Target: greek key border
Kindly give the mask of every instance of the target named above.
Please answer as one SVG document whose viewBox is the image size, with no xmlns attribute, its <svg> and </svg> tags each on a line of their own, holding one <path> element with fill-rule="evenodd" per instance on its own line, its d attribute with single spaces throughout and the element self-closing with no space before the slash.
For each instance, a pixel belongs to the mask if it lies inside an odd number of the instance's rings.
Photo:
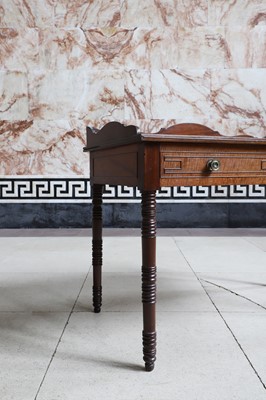
<svg viewBox="0 0 266 400">
<path fill-rule="evenodd" d="M 32 178 L 18 177 L 5 177 L 0 179 L 0 203 L 38 203 L 55 202 L 62 203 L 69 202 L 73 203 L 77 202 L 82 203 L 86 203 L 91 202 L 91 191 L 89 179 L 81 178 L 50 178 L 36 177 Z M 175 202 L 266 202 L 266 185 L 235 185 L 233 186 L 210 186 L 162 188 L 157 194 L 158 202 L 174 203 Z M 106 185 L 104 196 L 104 202 L 109 203 L 118 203 L 139 202 L 141 195 L 139 190 L 134 187 Z"/>
</svg>

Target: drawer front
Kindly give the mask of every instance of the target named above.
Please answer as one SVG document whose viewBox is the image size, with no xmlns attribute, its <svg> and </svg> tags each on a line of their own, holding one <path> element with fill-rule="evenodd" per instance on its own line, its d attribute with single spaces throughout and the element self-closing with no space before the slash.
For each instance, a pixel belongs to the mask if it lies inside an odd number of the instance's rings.
<svg viewBox="0 0 266 400">
<path fill-rule="evenodd" d="M 266 153 L 242 152 L 230 152 L 208 151 L 184 151 L 172 151 L 162 150 L 160 154 L 161 159 L 160 166 L 160 175 L 161 185 L 204 185 L 241 184 L 253 182 L 256 183 L 266 183 Z"/>
<path fill-rule="evenodd" d="M 241 173 L 266 172 L 266 156 L 264 160 L 260 157 L 251 156 L 245 157 L 237 154 L 235 155 L 231 154 L 230 156 L 222 154 L 201 154 L 197 155 L 193 154 L 189 154 L 185 155 L 169 152 L 161 154 L 161 177 L 178 176 L 185 174 L 205 174 L 216 173 L 216 175 L 233 175 Z M 212 160 L 217 160 L 219 164 L 218 170 L 211 170 L 209 164 Z"/>
</svg>

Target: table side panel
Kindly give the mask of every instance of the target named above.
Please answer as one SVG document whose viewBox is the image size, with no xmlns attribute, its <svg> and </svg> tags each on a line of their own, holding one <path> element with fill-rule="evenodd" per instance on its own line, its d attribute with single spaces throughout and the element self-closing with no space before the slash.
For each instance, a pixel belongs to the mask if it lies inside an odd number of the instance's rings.
<svg viewBox="0 0 266 400">
<path fill-rule="evenodd" d="M 137 186 L 138 182 L 139 158 L 139 146 L 135 144 L 131 145 L 121 146 L 120 147 L 102 150 L 90 151 L 90 168 L 91 184 L 107 184 Z"/>
</svg>

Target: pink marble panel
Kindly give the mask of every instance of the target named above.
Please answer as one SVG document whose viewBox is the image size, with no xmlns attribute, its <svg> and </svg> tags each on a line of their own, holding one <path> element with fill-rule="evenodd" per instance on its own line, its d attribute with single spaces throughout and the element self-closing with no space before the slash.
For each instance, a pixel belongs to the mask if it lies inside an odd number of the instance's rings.
<svg viewBox="0 0 266 400">
<path fill-rule="evenodd" d="M 88 157 L 81 152 L 85 139 L 85 126 L 89 124 L 100 128 L 110 120 L 119 120 L 124 123 L 139 126 L 141 130 L 154 132 L 177 123 L 187 122 L 202 123 L 226 135 L 246 134 L 261 137 L 266 135 L 266 0 L 97 0 L 0 0 L 0 138 L 0 173 L 12 175 L 88 175 Z"/>
<path fill-rule="evenodd" d="M 220 27 L 211 28 L 203 27 L 196 28 L 183 30 L 179 32 L 178 45 L 179 50 L 178 67 L 190 69 L 193 68 L 224 68 L 226 52 L 226 48 L 224 34 L 224 28 Z"/>
<path fill-rule="evenodd" d="M 257 25 L 266 24 L 266 2 L 263 0 L 209 0 L 209 24 L 212 25 L 235 26 L 237 25 L 253 27 Z"/>
<path fill-rule="evenodd" d="M 0 5 L 0 27 L 4 27 L 17 29 L 21 29 L 23 27 L 41 27 L 52 26 L 54 23 L 53 15 L 54 17 L 54 0 L 1 0 Z"/>
<path fill-rule="evenodd" d="M 107 1 L 103 0 L 92 1 L 80 0 L 57 0 L 55 3 L 55 25 L 58 27 L 78 27 L 87 28 L 92 27 L 117 26 L 120 22 L 120 0 L 111 0 Z"/>
<path fill-rule="evenodd" d="M 84 32 L 80 28 L 62 29 L 52 28 L 54 29 L 47 29 L 40 31 L 40 64 L 42 68 L 53 70 L 75 69 L 81 67 L 85 68 L 90 65 L 88 56 L 86 50 L 86 41 Z"/>
<path fill-rule="evenodd" d="M 125 119 L 144 119 L 157 118 L 153 115 L 152 104 L 153 89 L 152 82 L 152 70 L 130 70 L 126 71 L 125 82 Z"/>
<path fill-rule="evenodd" d="M 78 121 L 70 121 L 64 120 L 56 121 L 29 120 L 16 122 L 0 121 L 0 135 L 2 139 L 0 143 L 0 174 L 5 175 L 36 175 L 63 176 L 84 175 L 88 176 L 88 156 L 81 151 L 84 145 L 85 134 L 85 124 Z"/>
<path fill-rule="evenodd" d="M 80 117 L 86 113 L 86 109 L 87 95 L 89 91 L 87 75 L 86 71 L 82 70 L 73 71 L 71 70 L 53 71 L 53 72 L 47 70 L 39 71 L 35 70 L 29 77 L 29 94 L 30 114 L 33 119 L 45 119 L 50 120 Z"/>
<path fill-rule="evenodd" d="M 11 28 L 0 28 L 0 63 L 3 69 L 11 71 L 26 71 L 37 67 L 39 59 L 38 32 L 37 29 L 27 28 L 20 30 L 15 29 Z"/>
<path fill-rule="evenodd" d="M 159 0 L 147 0 L 144 2 L 140 0 L 122 0 L 121 7 L 121 25 L 124 27 L 155 27 L 166 26 L 177 27 L 175 26 L 184 27 L 200 26 L 207 24 L 208 12 L 208 0 Z"/>
<path fill-rule="evenodd" d="M 259 69 L 255 70 L 249 69 L 212 71 L 211 78 L 211 90 L 212 112 L 212 118 L 217 121 L 221 120 L 236 121 L 239 127 L 237 132 L 243 132 L 258 136 L 265 136 L 266 116 L 266 85 L 261 83 L 266 81 L 266 69 Z"/>
<path fill-rule="evenodd" d="M 138 68 L 164 68 L 176 66 L 178 59 L 177 31 L 171 28 L 161 29 L 127 29 L 112 27 L 114 28 L 96 28 L 85 30 L 78 28 L 61 29 L 57 28 L 42 30 L 40 33 L 40 60 L 42 68 L 53 69 L 74 69 L 79 67 L 84 68 L 110 69 Z"/>
<path fill-rule="evenodd" d="M 106 29 L 92 29 L 84 31 L 86 39 L 86 51 L 89 59 L 93 62 L 92 66 L 103 69 L 111 67 L 114 68 L 160 68 L 172 68 L 176 66 L 178 58 L 178 34 L 177 29 L 167 28 L 156 28 L 152 29 L 136 28 L 132 29 L 116 28 Z"/>
<path fill-rule="evenodd" d="M 126 68 L 133 69 L 161 69 L 174 68 L 178 65 L 179 55 L 179 32 L 177 28 L 165 27 L 163 28 L 157 28 L 149 29 L 139 28 L 134 30 L 134 34 L 126 53 L 125 58 L 125 62 Z"/>
<path fill-rule="evenodd" d="M 102 69 L 110 68 L 124 68 L 126 63 L 125 59 L 129 53 L 133 50 L 133 43 L 134 29 L 114 28 L 95 28 L 95 29 L 84 30 L 86 41 L 86 51 L 89 58 L 92 62 L 92 66 Z"/>
<path fill-rule="evenodd" d="M 192 70 L 188 71 L 176 69 L 170 70 L 154 70 L 148 71 L 134 70 L 128 71 L 126 79 L 125 98 L 126 103 L 125 114 L 125 118 L 130 119 L 146 119 L 150 118 L 155 119 L 177 119 L 181 117 L 193 119 L 197 118 L 201 119 L 204 116 L 209 115 L 210 111 L 209 103 L 210 99 L 210 73 L 206 70 Z"/>
<path fill-rule="evenodd" d="M 74 70 L 46 71 L 36 71 L 30 75 L 29 79 L 30 97 L 30 113 L 32 118 L 50 120 L 72 118 L 82 119 L 87 118 L 102 118 L 105 116 L 111 116 L 114 118 L 119 118 L 123 116 L 123 101 L 124 87 L 123 74 L 115 71 L 106 71 L 104 75 L 98 71 L 87 72 L 84 68 Z"/>
<path fill-rule="evenodd" d="M 28 119 L 28 96 L 27 79 L 25 74 L 21 72 L 0 71 L 0 120 L 13 120 Z"/>
<path fill-rule="evenodd" d="M 241 27 L 240 26 L 234 27 L 226 27 L 225 36 L 227 53 L 226 51 L 226 66 L 229 68 L 266 68 L 266 26 L 260 25 L 252 29 Z"/>
<path fill-rule="evenodd" d="M 197 28 L 190 30 L 179 30 L 167 27 L 150 29 L 139 28 L 133 29 L 113 28 L 81 30 L 77 28 L 71 29 L 63 29 L 43 30 L 40 34 L 40 43 L 41 63 L 44 68 L 57 69 L 85 67 L 96 67 L 101 69 L 112 68 L 132 68 L 146 69 L 153 68 L 162 69 L 179 67 L 186 68 L 224 67 L 225 53 L 224 28 Z"/>
<path fill-rule="evenodd" d="M 256 119 L 242 120 L 222 118 L 218 119 L 219 118 L 211 118 L 208 122 L 208 126 L 212 129 L 217 130 L 221 135 L 230 136 L 237 136 L 241 135 L 257 137 L 265 137 L 265 129 L 263 126 L 259 126 Z"/>
<path fill-rule="evenodd" d="M 87 94 L 87 106 L 85 118 L 94 119 L 110 119 L 117 120 L 124 118 L 124 72 L 120 72 L 115 70 L 106 70 L 104 74 L 100 71 L 91 71 L 88 77 L 89 81 L 89 90 Z"/>
<path fill-rule="evenodd" d="M 179 0 L 177 3 L 177 7 L 174 14 L 174 19 L 171 25 L 178 21 L 178 26 L 182 27 L 191 28 L 198 26 L 204 26 L 208 24 L 208 0 Z"/>
</svg>

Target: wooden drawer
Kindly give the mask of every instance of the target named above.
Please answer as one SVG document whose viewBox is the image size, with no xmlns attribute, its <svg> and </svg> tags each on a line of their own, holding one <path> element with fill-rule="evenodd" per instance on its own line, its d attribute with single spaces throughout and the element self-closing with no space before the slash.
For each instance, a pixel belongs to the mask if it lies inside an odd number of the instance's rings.
<svg viewBox="0 0 266 400">
<path fill-rule="evenodd" d="M 181 149 L 175 150 L 169 149 L 165 145 L 160 152 L 160 180 L 162 185 L 189 185 L 193 184 L 198 185 L 233 184 L 242 184 L 252 182 L 260 183 L 265 182 L 266 174 L 266 152 L 253 152 L 244 147 L 235 149 L 223 147 L 221 150 L 217 146 L 208 148 L 203 151 L 200 147 L 193 148 L 189 150 Z M 211 160 L 216 160 L 220 163 L 218 170 L 211 170 L 209 164 Z"/>
</svg>

